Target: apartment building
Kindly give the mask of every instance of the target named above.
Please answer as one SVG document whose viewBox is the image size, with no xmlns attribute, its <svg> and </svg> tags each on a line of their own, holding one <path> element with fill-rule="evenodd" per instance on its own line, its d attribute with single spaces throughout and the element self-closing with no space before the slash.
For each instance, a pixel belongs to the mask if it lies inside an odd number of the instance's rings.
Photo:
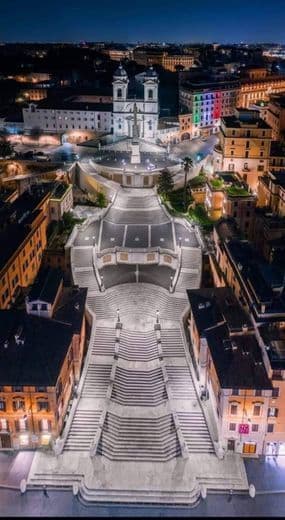
<svg viewBox="0 0 285 520">
<path fill-rule="evenodd" d="M 236 238 L 231 238 L 229 232 L 225 237 L 224 226 L 224 222 L 218 222 L 214 227 L 214 238 L 217 264 L 222 272 L 228 286 L 232 288 L 237 298 L 244 307 L 249 310 L 253 321 L 257 327 L 265 323 L 281 323 L 285 322 L 285 308 L 284 277 L 283 272 L 277 269 L 271 264 L 261 257 L 260 253 L 255 249 L 249 241 Z M 214 270 L 214 264 L 210 264 Z"/>
<path fill-rule="evenodd" d="M 268 171 L 269 167 L 270 148 L 272 137 L 272 130 L 268 124 L 259 117 L 259 113 L 256 111 L 240 109 L 235 109 L 234 116 L 222 117 L 219 136 L 220 141 L 214 150 L 214 170 L 238 172 L 253 191 L 257 191 L 258 179 Z"/>
<path fill-rule="evenodd" d="M 268 376 L 265 365 L 262 359 L 262 352 L 255 335 L 253 326 L 247 314 L 237 301 L 231 289 L 227 287 L 218 288 L 191 290 L 187 291 L 190 307 L 188 323 L 199 379 L 202 398 L 210 400 L 218 432 L 219 442 L 224 451 L 233 451 L 248 456 L 263 454 L 268 430 L 272 430 L 268 420 L 273 390 L 272 382 Z"/>
<path fill-rule="evenodd" d="M 277 141 L 280 140 L 285 141 L 285 93 L 277 95 L 271 95 L 268 103 L 265 110 L 263 110 L 261 115 L 267 123 L 271 126 L 272 130 L 272 138 Z"/>
<path fill-rule="evenodd" d="M 2 230 L 0 234 L 0 309 L 6 309 L 10 307 L 21 290 L 21 288 L 29 286 L 34 280 L 40 267 L 43 252 L 46 246 L 46 229 L 48 221 L 48 207 L 49 191 L 45 191 L 40 194 L 35 195 L 25 192 L 6 208 L 5 207 L 1 213 Z"/>
<path fill-rule="evenodd" d="M 270 172 L 269 170 L 268 175 L 261 178 L 259 183 L 257 192 L 258 200 L 258 206 L 270 208 L 271 212 L 280 217 L 285 217 L 285 170 L 278 172 Z"/>
<path fill-rule="evenodd" d="M 71 294 L 66 303 L 60 302 L 59 316 L 56 311 L 51 319 L 42 317 L 41 311 L 45 298 L 41 304 L 37 316 L 18 310 L 0 310 L 0 342 L 2 346 L 0 353 L 0 448 L 5 449 L 38 448 L 48 446 L 60 435 L 70 408 L 72 399 L 78 382 L 83 359 L 85 339 L 85 305 L 87 289 L 71 289 Z"/>
</svg>

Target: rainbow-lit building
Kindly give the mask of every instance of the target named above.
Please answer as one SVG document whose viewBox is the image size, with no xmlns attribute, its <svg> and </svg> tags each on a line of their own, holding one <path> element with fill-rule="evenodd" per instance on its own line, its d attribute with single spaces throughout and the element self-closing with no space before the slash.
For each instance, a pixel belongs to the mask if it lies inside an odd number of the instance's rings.
<svg viewBox="0 0 285 520">
<path fill-rule="evenodd" d="M 234 80 L 232 81 L 206 82 L 205 79 L 202 83 L 195 82 L 186 82 L 181 85 L 179 95 L 180 105 L 188 109 L 189 112 L 192 113 L 192 138 L 197 137 L 201 135 L 206 136 L 210 134 L 218 132 L 220 123 L 221 117 L 233 114 L 236 103 L 238 88 L 238 82 Z"/>
</svg>

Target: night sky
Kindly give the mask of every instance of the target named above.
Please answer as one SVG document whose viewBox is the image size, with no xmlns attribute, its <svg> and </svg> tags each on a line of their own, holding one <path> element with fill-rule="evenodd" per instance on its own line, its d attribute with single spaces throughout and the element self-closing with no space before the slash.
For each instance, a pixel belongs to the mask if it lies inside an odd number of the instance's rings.
<svg viewBox="0 0 285 520">
<path fill-rule="evenodd" d="M 0 41 L 91 41 L 107 41 L 128 42 L 147 41 L 184 42 L 248 42 L 276 42 L 285 43 L 285 0 L 126 0 L 27 0 L 1 1 L 1 16 Z"/>
</svg>

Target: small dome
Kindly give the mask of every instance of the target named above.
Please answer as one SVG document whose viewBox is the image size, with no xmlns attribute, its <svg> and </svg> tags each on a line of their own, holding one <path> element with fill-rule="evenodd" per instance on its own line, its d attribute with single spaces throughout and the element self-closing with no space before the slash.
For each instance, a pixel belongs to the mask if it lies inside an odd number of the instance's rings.
<svg viewBox="0 0 285 520">
<path fill-rule="evenodd" d="M 154 78 L 158 78 L 157 72 L 154 69 L 152 65 L 146 70 L 145 76 L 148 77 Z"/>
<path fill-rule="evenodd" d="M 114 77 L 127 77 L 127 73 L 125 69 L 123 67 L 121 63 L 115 72 L 114 75 Z"/>
</svg>

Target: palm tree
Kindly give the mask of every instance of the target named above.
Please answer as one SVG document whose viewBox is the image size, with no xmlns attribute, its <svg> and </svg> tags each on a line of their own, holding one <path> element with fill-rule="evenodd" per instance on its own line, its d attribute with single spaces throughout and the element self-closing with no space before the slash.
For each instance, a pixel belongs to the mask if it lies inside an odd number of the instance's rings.
<svg viewBox="0 0 285 520">
<path fill-rule="evenodd" d="M 184 182 L 184 211 L 186 211 L 187 195 L 187 178 L 189 170 L 193 167 L 193 160 L 189 157 L 185 157 L 183 161 L 184 175 L 185 173 Z"/>
</svg>

